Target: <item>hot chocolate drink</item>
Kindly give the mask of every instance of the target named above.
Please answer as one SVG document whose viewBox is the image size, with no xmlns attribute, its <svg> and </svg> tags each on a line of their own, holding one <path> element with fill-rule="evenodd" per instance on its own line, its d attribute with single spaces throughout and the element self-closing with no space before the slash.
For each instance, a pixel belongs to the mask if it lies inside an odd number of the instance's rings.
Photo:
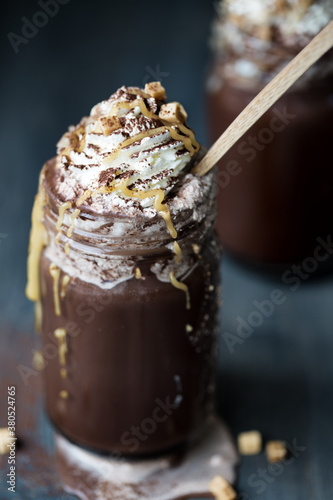
<svg viewBox="0 0 333 500">
<path fill-rule="evenodd" d="M 327 237 L 332 231 L 332 216 L 333 174 L 329 167 L 331 159 L 330 138 L 333 121 L 333 72 L 332 53 L 328 54 L 309 70 L 249 131 L 227 154 L 221 162 L 218 177 L 218 231 L 223 245 L 234 254 L 247 260 L 273 263 L 295 261 L 311 255 L 319 237 Z M 325 0 L 285 0 L 231 0 L 221 4 L 221 10 L 214 26 L 212 42 L 214 53 L 214 60 L 207 80 L 208 118 L 212 141 L 216 139 L 262 89 L 333 17 L 333 4 Z"/>
<path fill-rule="evenodd" d="M 216 188 L 213 172 L 203 178 L 191 174 L 191 168 L 200 157 L 200 147 L 187 123 L 187 115 L 180 103 L 166 103 L 165 89 L 157 82 L 146 84 L 145 89 L 122 87 L 107 100 L 99 104 L 75 127 L 71 127 L 58 143 L 58 155 L 46 163 L 41 174 L 39 191 L 34 206 L 28 269 L 27 296 L 36 303 L 36 329 L 42 333 L 45 374 L 47 411 L 54 424 L 68 437 L 78 443 L 103 451 L 134 455 L 161 452 L 189 441 L 203 430 L 213 411 L 220 251 L 213 228 L 216 214 Z"/>
</svg>

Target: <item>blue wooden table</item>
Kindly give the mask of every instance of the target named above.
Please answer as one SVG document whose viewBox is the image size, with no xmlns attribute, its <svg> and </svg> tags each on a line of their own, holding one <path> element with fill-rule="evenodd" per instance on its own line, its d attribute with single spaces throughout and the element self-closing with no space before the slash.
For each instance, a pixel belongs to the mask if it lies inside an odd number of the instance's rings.
<svg viewBox="0 0 333 500">
<path fill-rule="evenodd" d="M 332 396 L 333 369 L 332 364 L 333 340 L 331 329 L 333 298 L 333 281 L 328 277 L 315 281 L 302 283 L 297 291 L 292 291 L 277 279 L 269 280 L 240 266 L 227 256 L 223 264 L 223 285 L 224 293 L 223 316 L 220 329 L 220 343 L 218 397 L 219 410 L 235 436 L 243 430 L 260 429 L 265 439 L 285 439 L 291 448 L 288 460 L 279 466 L 269 466 L 264 454 L 244 458 L 241 463 L 237 488 L 242 500 L 268 499 L 301 500 L 309 499 L 324 500 L 332 498 L 333 484 L 331 465 L 333 446 L 332 423 L 333 419 Z M 63 492 L 55 467 L 52 429 L 43 411 L 41 375 L 27 377 L 27 386 L 23 383 L 17 367 L 29 367 L 36 339 L 31 320 L 25 331 L 3 326 L 1 333 L 1 426 L 5 425 L 5 402 L 7 385 L 17 385 L 18 413 L 17 429 L 20 440 L 17 453 L 18 464 L 17 481 L 18 498 L 43 500 L 48 498 L 71 499 L 69 495 Z M 254 305 L 268 300 L 274 290 L 281 290 L 281 302 L 268 317 L 245 338 L 238 337 L 237 330 L 240 320 L 248 321 L 249 316 L 257 309 Z M 0 499 L 10 498 L 3 478 L 7 465 L 3 456 L 0 462 L 1 471 Z M 235 342 L 237 336 L 243 343 Z"/>
</svg>

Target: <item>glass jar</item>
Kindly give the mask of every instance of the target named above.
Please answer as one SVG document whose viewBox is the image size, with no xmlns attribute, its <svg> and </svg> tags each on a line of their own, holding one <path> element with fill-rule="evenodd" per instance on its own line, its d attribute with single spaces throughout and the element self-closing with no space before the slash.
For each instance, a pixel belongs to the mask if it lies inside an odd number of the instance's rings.
<svg viewBox="0 0 333 500">
<path fill-rule="evenodd" d="M 44 184 L 48 202 L 44 208 L 44 223 L 49 241 L 41 256 L 42 326 L 42 339 L 45 362 L 46 400 L 48 414 L 57 428 L 71 440 L 94 449 L 128 455 L 140 455 L 165 451 L 188 441 L 203 430 L 214 409 L 214 389 L 219 288 L 220 251 L 213 228 L 216 212 L 214 183 L 205 181 L 206 190 L 193 207 L 172 208 L 172 198 L 169 204 L 173 221 L 178 232 L 179 254 L 162 218 L 158 216 L 151 218 L 113 214 L 99 215 L 82 206 L 80 214 L 75 218 L 74 210 L 69 208 L 59 230 L 59 201 L 52 193 L 51 176 L 53 162 L 46 164 Z"/>
<path fill-rule="evenodd" d="M 257 262 L 280 262 L 297 261 L 312 254 L 318 237 L 326 238 L 332 232 L 333 210 L 331 201 L 333 196 L 333 172 L 330 167 L 331 157 L 331 142 L 333 119 L 333 77 L 325 77 L 304 86 L 296 86 L 284 95 L 249 131 L 224 157 L 220 164 L 217 183 L 219 187 L 217 228 L 223 246 L 237 256 Z M 212 142 L 216 139 L 252 100 L 265 85 L 240 86 L 235 82 L 221 78 L 221 62 L 216 59 L 208 79 L 214 79 L 215 85 L 207 88 L 208 108 L 208 119 Z"/>
<path fill-rule="evenodd" d="M 333 119 L 333 55 L 331 50 L 313 66 L 277 102 L 228 152 L 221 161 L 217 181 L 219 187 L 217 228 L 223 247 L 240 258 L 257 263 L 281 263 L 294 262 L 311 255 L 318 244 L 317 237 L 327 238 L 332 229 L 333 211 L 331 201 L 333 193 L 333 173 L 331 167 L 331 142 Z M 231 123 L 258 94 L 310 41 L 332 18 L 332 6 L 320 0 L 286 2 L 263 0 L 257 10 L 249 8 L 246 0 L 232 0 L 218 3 L 217 16 L 213 23 L 211 42 L 213 59 L 206 82 L 207 113 L 211 142 L 215 141 Z"/>
</svg>

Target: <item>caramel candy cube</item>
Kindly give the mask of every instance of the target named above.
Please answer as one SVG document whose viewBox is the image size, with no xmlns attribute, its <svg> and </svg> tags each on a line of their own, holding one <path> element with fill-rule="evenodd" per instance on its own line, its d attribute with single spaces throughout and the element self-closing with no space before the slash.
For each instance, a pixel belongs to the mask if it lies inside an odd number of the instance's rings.
<svg viewBox="0 0 333 500">
<path fill-rule="evenodd" d="M 278 441 L 271 441 L 267 442 L 266 447 L 266 452 L 267 458 L 270 463 L 279 462 L 285 459 L 287 455 L 287 450 L 284 441 L 280 441 L 276 440 Z"/>
<path fill-rule="evenodd" d="M 221 476 L 215 476 L 209 484 L 209 489 L 216 499 L 217 500 L 236 500 L 237 496 L 236 492 L 228 482 L 228 481 Z"/>
<path fill-rule="evenodd" d="M 165 100 L 166 98 L 166 92 L 164 88 L 161 84 L 161 83 L 157 81 L 158 82 L 151 82 L 146 84 L 145 87 L 145 93 L 157 100 Z"/>
<path fill-rule="evenodd" d="M 173 102 L 166 104 L 162 105 L 160 110 L 159 117 L 162 120 L 173 123 L 183 123 L 185 122 L 187 118 L 187 114 L 185 110 L 181 104 L 177 102 Z"/>
<path fill-rule="evenodd" d="M 99 122 L 102 128 L 104 136 L 105 135 L 106 136 L 113 132 L 121 127 L 121 124 L 117 117 L 111 116 L 104 116 L 100 118 L 99 117 Z"/>
<path fill-rule="evenodd" d="M 254 455 L 260 453 L 262 449 L 262 437 L 259 431 L 249 431 L 247 432 L 243 432 L 238 435 L 238 447 L 240 455 Z"/>
<path fill-rule="evenodd" d="M 9 448 L 7 445 L 11 443 L 10 438 L 11 438 L 8 428 L 0 428 L 0 455 L 4 455 L 9 454 Z"/>
</svg>

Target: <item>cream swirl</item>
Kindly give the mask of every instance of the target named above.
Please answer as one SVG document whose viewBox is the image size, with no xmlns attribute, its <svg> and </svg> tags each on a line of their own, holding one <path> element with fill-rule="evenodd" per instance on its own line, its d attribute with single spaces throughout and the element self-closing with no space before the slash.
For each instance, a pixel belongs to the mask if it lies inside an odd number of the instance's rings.
<svg viewBox="0 0 333 500">
<path fill-rule="evenodd" d="M 57 190 L 63 199 L 79 202 L 79 205 L 88 203 L 100 213 L 112 209 L 112 204 L 119 203 L 119 198 L 127 200 L 129 204 L 134 203 L 146 208 L 153 204 L 153 196 L 148 196 L 151 191 L 161 190 L 166 196 L 179 180 L 192 159 L 193 154 L 200 149 L 192 131 L 186 125 L 186 114 L 182 106 L 177 103 L 165 104 L 163 97 L 164 89 L 159 85 L 160 92 L 155 96 L 148 84 L 144 90 L 134 87 L 122 87 L 108 99 L 94 106 L 89 117 L 84 117 L 76 127 L 71 126 L 58 143 L 57 172 Z M 129 189 L 135 196 L 128 195 Z"/>
</svg>

